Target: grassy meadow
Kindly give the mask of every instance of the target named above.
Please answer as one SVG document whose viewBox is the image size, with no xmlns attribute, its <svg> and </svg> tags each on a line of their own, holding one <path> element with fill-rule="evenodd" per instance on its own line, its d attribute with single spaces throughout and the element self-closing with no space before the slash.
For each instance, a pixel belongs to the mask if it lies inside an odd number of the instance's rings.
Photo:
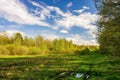
<svg viewBox="0 0 120 80">
<path fill-rule="evenodd" d="M 41 56 L 36 55 L 32 55 L 6 56 L 0 56 L 0 80 L 120 80 L 120 59 L 115 57 L 116 58 L 112 57 L 113 58 L 97 53 L 90 52 L 92 53 L 88 55 L 69 54 L 57 54 L 41 55 Z M 76 76 L 78 73 L 83 75 L 80 77 L 76 77 Z M 89 79 L 85 79 L 86 75 L 88 75 L 89 73 Z"/>
<path fill-rule="evenodd" d="M 0 0 L 0 80 L 120 80 L 120 0 Z"/>
</svg>

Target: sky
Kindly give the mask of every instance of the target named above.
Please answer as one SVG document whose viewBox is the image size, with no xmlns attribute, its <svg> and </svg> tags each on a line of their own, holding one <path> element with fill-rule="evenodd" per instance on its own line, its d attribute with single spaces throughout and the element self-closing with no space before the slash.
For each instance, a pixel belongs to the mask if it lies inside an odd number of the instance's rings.
<svg viewBox="0 0 120 80">
<path fill-rule="evenodd" d="M 10 36 L 18 32 L 19 32 L 24 36 L 34 37 L 38 35 L 40 35 L 47 39 L 53 40 L 57 38 L 64 38 L 67 40 L 72 40 L 74 44 L 81 45 L 99 45 L 97 42 L 95 33 L 97 30 L 97 28 L 96 23 L 99 18 L 99 15 L 97 15 L 97 10 L 95 9 L 93 0 L 0 0 L 0 32 L 1 34 L 4 30 Z"/>
</svg>

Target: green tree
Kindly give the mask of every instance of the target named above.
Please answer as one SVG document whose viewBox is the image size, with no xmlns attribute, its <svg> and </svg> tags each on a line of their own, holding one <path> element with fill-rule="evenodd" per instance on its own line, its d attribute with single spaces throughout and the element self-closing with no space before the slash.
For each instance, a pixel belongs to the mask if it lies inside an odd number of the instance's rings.
<svg viewBox="0 0 120 80">
<path fill-rule="evenodd" d="M 98 20 L 98 25 L 99 29 L 98 32 L 99 30 L 98 40 L 100 44 L 100 51 L 103 53 L 107 53 L 111 55 L 116 55 L 120 56 L 120 0 L 95 0 L 96 5 L 97 9 L 99 6 L 99 15 L 101 15 L 101 17 L 99 21 Z"/>
<path fill-rule="evenodd" d="M 53 45 L 51 44 L 53 44 L 52 41 L 51 41 L 47 39 L 45 40 L 44 41 L 45 45 L 46 43 L 47 49 L 50 49 L 51 50 Z"/>
<path fill-rule="evenodd" d="M 26 36 L 25 36 L 23 41 L 23 45 L 28 46 L 29 46 L 29 38 Z"/>
<path fill-rule="evenodd" d="M 55 50 L 59 50 L 59 42 L 56 38 L 53 42 L 53 49 Z"/>
<path fill-rule="evenodd" d="M 35 42 L 34 39 L 30 38 L 27 36 L 25 36 L 23 40 L 23 45 L 28 46 L 26 47 L 35 46 Z"/>
<path fill-rule="evenodd" d="M 13 41 L 14 44 L 18 46 L 22 45 L 23 39 L 22 35 L 20 33 L 16 33 L 14 36 Z"/>
<path fill-rule="evenodd" d="M 60 48 L 59 46 L 60 50 L 64 51 L 65 49 L 65 39 L 61 39 L 59 40 Z"/>
<path fill-rule="evenodd" d="M 10 39 L 5 31 L 1 33 L 0 36 L 0 45 L 10 44 L 8 43 L 10 43 Z"/>
<path fill-rule="evenodd" d="M 35 43 L 36 47 L 41 47 L 42 41 L 43 41 L 43 37 L 39 35 L 35 38 Z"/>
<path fill-rule="evenodd" d="M 69 45 L 69 47 L 71 50 L 75 48 L 74 47 L 72 40 L 70 40 Z"/>
</svg>

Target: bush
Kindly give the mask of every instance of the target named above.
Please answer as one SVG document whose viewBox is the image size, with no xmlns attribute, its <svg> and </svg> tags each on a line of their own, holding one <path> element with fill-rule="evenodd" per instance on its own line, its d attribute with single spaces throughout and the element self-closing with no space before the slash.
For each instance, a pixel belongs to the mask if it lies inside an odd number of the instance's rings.
<svg viewBox="0 0 120 80">
<path fill-rule="evenodd" d="M 10 51 L 10 55 L 16 55 L 15 50 L 16 47 L 13 45 L 7 45 L 6 48 Z"/>
<path fill-rule="evenodd" d="M 78 55 L 87 55 L 91 53 L 91 51 L 87 48 L 86 48 L 82 50 L 75 50 L 74 53 Z"/>
<path fill-rule="evenodd" d="M 40 48 L 36 47 L 30 47 L 30 49 L 29 54 L 32 55 L 37 55 L 42 54 L 42 50 L 41 52 Z"/>
<path fill-rule="evenodd" d="M 24 46 L 18 46 L 12 45 L 8 45 L 7 48 L 10 52 L 10 55 L 26 55 L 30 52 L 29 51 L 28 47 Z"/>
<path fill-rule="evenodd" d="M 50 50 L 48 49 L 43 50 L 41 51 L 43 55 L 44 54 L 49 54 L 50 52 Z"/>
<path fill-rule="evenodd" d="M 30 52 L 29 51 L 28 47 L 24 46 L 19 46 L 15 49 L 15 53 L 18 55 L 26 55 Z"/>
<path fill-rule="evenodd" d="M 75 50 L 74 53 L 76 54 L 80 54 L 81 52 L 81 50 Z"/>
<path fill-rule="evenodd" d="M 10 51 L 8 49 L 7 50 L 5 46 L 0 46 L 0 55 L 9 55 L 10 53 Z"/>
<path fill-rule="evenodd" d="M 91 53 L 89 49 L 87 48 L 83 50 L 79 53 L 82 55 L 87 55 Z"/>
<path fill-rule="evenodd" d="M 72 50 L 65 50 L 67 51 L 62 51 L 61 54 L 71 54 L 75 52 Z"/>
</svg>

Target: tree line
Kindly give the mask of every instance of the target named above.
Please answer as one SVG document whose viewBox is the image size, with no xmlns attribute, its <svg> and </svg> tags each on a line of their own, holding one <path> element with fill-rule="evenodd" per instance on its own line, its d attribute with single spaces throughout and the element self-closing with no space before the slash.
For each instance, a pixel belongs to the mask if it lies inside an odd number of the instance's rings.
<svg viewBox="0 0 120 80">
<path fill-rule="evenodd" d="M 53 41 L 46 39 L 45 39 L 40 35 L 39 35 L 34 38 L 33 38 L 26 36 L 23 37 L 21 34 L 22 33 L 16 33 L 10 37 L 9 37 L 5 31 L 4 32 L 3 31 L 1 35 L 0 33 L 0 55 L 34 55 L 49 54 L 54 54 L 73 53 L 78 50 L 82 50 L 86 48 L 88 48 L 88 46 L 80 46 L 73 44 L 72 40 L 69 41 L 65 39 L 54 39 Z M 89 46 L 89 49 L 94 50 L 99 49 L 95 46 Z"/>
</svg>

